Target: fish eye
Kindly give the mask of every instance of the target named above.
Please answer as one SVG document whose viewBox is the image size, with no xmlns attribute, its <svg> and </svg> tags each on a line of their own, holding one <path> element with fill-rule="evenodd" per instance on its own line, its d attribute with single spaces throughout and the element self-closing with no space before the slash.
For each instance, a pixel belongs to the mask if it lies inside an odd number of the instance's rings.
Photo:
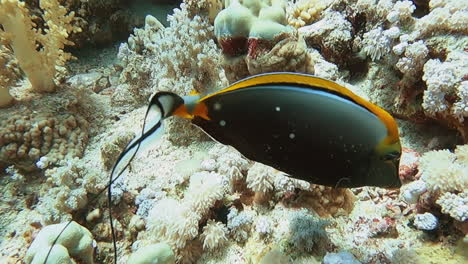
<svg viewBox="0 0 468 264">
<path fill-rule="evenodd" d="M 393 151 L 393 152 L 386 153 L 382 158 L 382 160 L 386 161 L 391 160 L 399 160 L 400 158 L 401 153 L 397 151 Z"/>
</svg>

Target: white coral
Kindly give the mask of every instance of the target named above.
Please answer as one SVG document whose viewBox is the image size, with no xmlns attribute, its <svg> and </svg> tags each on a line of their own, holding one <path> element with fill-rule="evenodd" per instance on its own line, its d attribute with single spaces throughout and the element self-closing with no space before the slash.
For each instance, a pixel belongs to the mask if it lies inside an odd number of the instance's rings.
<svg viewBox="0 0 468 264">
<path fill-rule="evenodd" d="M 197 172 L 192 175 L 190 179 L 190 183 L 189 187 L 186 192 L 184 199 L 184 203 L 189 205 L 193 210 L 200 214 L 204 215 L 214 204 L 217 200 L 221 200 L 227 191 L 227 185 L 226 178 L 219 174 L 212 172 Z"/>
<path fill-rule="evenodd" d="M 214 221 L 211 218 L 203 228 L 203 233 L 201 234 L 201 238 L 203 242 L 203 249 L 213 250 L 219 247 L 224 243 L 228 240 L 227 239 L 226 235 L 228 231 L 225 225 L 219 222 Z"/>
<path fill-rule="evenodd" d="M 422 106 L 427 113 L 431 115 L 434 115 L 438 113 L 449 111 L 450 103 L 444 98 L 448 94 L 456 94 L 460 96 L 460 98 L 456 100 L 452 114 L 461 121 L 465 115 L 465 109 L 468 107 L 465 99 L 466 91 L 466 84 L 461 85 L 463 78 L 468 75 L 468 52 L 464 51 L 453 51 L 448 54 L 446 61 L 442 62 L 437 59 L 430 59 L 424 66 L 424 72 L 423 79 L 426 83 L 427 89 L 424 93 Z"/>
<path fill-rule="evenodd" d="M 404 57 L 400 58 L 397 63 L 396 66 L 403 74 L 417 76 L 418 73 L 420 73 L 429 53 L 428 49 L 422 40 L 421 40 L 405 46 L 405 50 Z"/>
<path fill-rule="evenodd" d="M 378 60 L 390 51 L 390 47 L 391 39 L 386 35 L 381 27 L 372 30 L 364 34 L 362 44 L 363 46 L 362 51 L 374 61 Z"/>
<path fill-rule="evenodd" d="M 420 170 L 422 173 L 421 179 L 425 181 L 428 189 L 432 192 L 451 192 L 462 191 L 468 188 L 468 167 L 466 162 L 461 162 L 457 160 L 457 154 L 453 153 L 448 150 L 440 150 L 438 151 L 433 151 L 425 153 L 421 158 L 420 163 Z"/>
<path fill-rule="evenodd" d="M 465 117 L 468 117 L 468 81 L 462 81 L 458 87 L 457 91 L 456 89 L 456 94 L 458 98 L 458 101 L 453 104 L 453 106 L 452 111 L 454 115 L 460 122 L 464 122 Z"/>
<path fill-rule="evenodd" d="M 427 191 L 426 184 L 425 182 L 421 180 L 417 180 L 403 186 L 402 187 L 400 193 L 401 196 L 404 201 L 410 204 L 413 204 L 417 202 L 421 194 Z"/>
<path fill-rule="evenodd" d="M 468 191 L 465 190 L 464 192 L 457 194 L 450 193 L 446 193 L 439 198 L 436 203 L 440 205 L 443 213 L 448 214 L 455 219 L 462 222 L 468 220 Z"/>
<path fill-rule="evenodd" d="M 434 230 L 438 225 L 438 219 L 432 214 L 427 212 L 423 214 L 418 214 L 415 216 L 414 223 L 417 229 L 422 230 L 427 230 L 425 231 Z"/>
<path fill-rule="evenodd" d="M 405 1 L 400 1 L 396 2 L 392 9 L 388 14 L 386 18 L 389 22 L 393 23 L 411 18 L 412 13 L 413 13 L 416 8 L 413 3 L 414 2 L 407 0 L 403 0 Z"/>
<path fill-rule="evenodd" d="M 268 166 L 264 165 L 260 163 L 255 163 L 249 170 L 247 176 L 247 187 L 254 191 L 254 192 L 258 192 L 265 193 L 273 189 L 273 184 L 272 184 L 275 173 L 276 175 L 276 170 Z"/>
<path fill-rule="evenodd" d="M 439 0 L 435 1 L 434 0 L 429 3 L 430 9 L 430 13 L 417 21 L 415 27 L 415 31 L 411 34 L 413 39 L 419 38 L 439 32 L 449 32 L 468 33 L 467 20 L 468 14 L 468 2 L 466 1 L 453 0 L 443 1 Z"/>
</svg>

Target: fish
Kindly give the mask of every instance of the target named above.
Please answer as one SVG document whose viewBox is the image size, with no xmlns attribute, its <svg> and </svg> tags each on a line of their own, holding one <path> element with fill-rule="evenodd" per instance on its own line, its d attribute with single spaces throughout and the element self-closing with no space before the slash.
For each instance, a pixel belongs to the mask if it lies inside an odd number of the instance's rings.
<svg viewBox="0 0 468 264">
<path fill-rule="evenodd" d="M 193 96 L 182 98 L 175 94 L 160 94 L 165 97 L 172 96 L 178 103 L 162 110 L 176 116 L 187 119 L 200 128 L 208 135 L 221 144 L 232 146 L 248 159 L 270 166 L 294 178 L 325 186 L 351 188 L 366 186 L 375 186 L 389 188 L 397 188 L 401 186 L 398 174 L 401 146 L 398 129 L 395 119 L 387 112 L 378 106 L 362 98 L 335 82 L 307 74 L 282 72 L 255 75 L 241 80 L 220 91 L 198 98 Z M 155 98 L 161 96 L 156 93 Z"/>
<path fill-rule="evenodd" d="M 182 96 L 166 91 L 158 92 L 151 97 L 144 118 L 141 134 L 130 142 L 116 160 L 107 185 L 110 222 L 114 251 L 114 262 L 117 263 L 116 242 L 111 212 L 111 186 L 127 168 L 133 159 L 142 148 L 149 147 L 164 134 L 164 120 L 173 117 L 188 119 L 213 139 L 219 143 L 233 147 L 247 159 L 265 164 L 285 173 L 290 177 L 316 184 L 340 188 L 351 188 L 367 186 L 374 186 L 386 188 L 399 188 L 401 184 L 398 173 L 401 148 L 398 127 L 394 118 L 385 110 L 360 97 L 338 83 L 308 74 L 288 72 L 275 72 L 255 75 L 242 79 L 219 91 L 206 95 L 194 93 L 187 96 Z"/>
</svg>

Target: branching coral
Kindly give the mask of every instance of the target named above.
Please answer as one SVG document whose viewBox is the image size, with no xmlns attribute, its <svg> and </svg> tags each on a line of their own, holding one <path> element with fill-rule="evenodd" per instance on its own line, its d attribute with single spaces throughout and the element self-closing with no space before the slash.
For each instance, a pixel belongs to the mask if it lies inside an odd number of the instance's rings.
<svg viewBox="0 0 468 264">
<path fill-rule="evenodd" d="M 425 37 L 429 34 L 450 32 L 457 33 L 468 34 L 467 23 L 468 16 L 466 11 L 468 8 L 468 4 L 464 1 L 451 0 L 447 1 L 433 0 L 429 2 L 430 13 L 417 21 L 415 27 L 415 31 L 411 35 L 413 39 Z"/>
<path fill-rule="evenodd" d="M 68 10 L 59 4 L 57 0 L 40 0 L 40 6 L 44 11 L 43 17 L 47 27 L 44 31 L 38 29 L 31 19 L 30 13 L 25 6 L 25 3 L 17 0 L 2 0 L 0 3 L 0 14 L 1 12 L 0 23 L 5 31 L 0 31 L 0 38 L 7 40 L 13 48 L 14 53 L 22 70 L 25 72 L 34 90 L 43 92 L 48 91 L 53 91 L 55 87 L 54 79 L 56 71 L 56 66 L 63 66 L 65 62 L 73 57 L 68 53 L 64 52 L 65 45 L 72 45 L 73 43 L 67 39 L 69 33 L 74 32 L 79 32 L 80 28 L 70 25 L 75 13 L 67 14 Z"/>
<path fill-rule="evenodd" d="M 112 103 L 117 106 L 139 105 L 147 102 L 150 95 L 156 91 L 171 91 L 183 95 L 195 91 L 202 93 L 214 91 L 227 84 L 223 71 L 220 65 L 221 55 L 213 39 L 213 28 L 210 24 L 207 17 L 196 15 L 191 19 L 189 16 L 190 11 L 184 2 L 179 8 L 174 10 L 174 14 L 168 17 L 171 26 L 163 29 L 154 17 L 148 16 L 144 30 L 135 30 L 135 36 L 130 37 L 128 42 L 121 45 L 119 49 L 118 58 L 123 61 L 124 67 L 119 79 L 119 84 L 112 96 Z M 172 142 L 179 145 L 187 145 L 204 135 L 184 120 L 171 119 L 166 121 L 167 134 Z"/>
<path fill-rule="evenodd" d="M 228 221 L 227 226 L 230 232 L 230 236 L 234 238 L 237 241 L 245 241 L 248 237 L 251 230 L 252 224 L 254 220 L 255 212 L 248 210 L 244 210 L 240 212 L 234 207 L 231 207 L 227 219 Z"/>
<path fill-rule="evenodd" d="M 381 27 L 372 30 L 364 34 L 362 43 L 363 47 L 363 52 L 365 52 L 373 61 L 378 60 L 384 55 L 388 54 L 390 47 L 390 38 L 388 38 Z"/>
<path fill-rule="evenodd" d="M 421 159 L 420 168 L 419 168 L 422 174 L 421 179 L 425 181 L 428 189 L 429 190 L 434 193 L 457 192 L 461 192 L 468 188 L 468 160 L 463 158 L 468 149 L 467 145 L 462 146 L 458 146 L 454 154 L 448 150 L 441 150 L 428 152 L 423 155 Z"/>
<path fill-rule="evenodd" d="M 265 165 L 259 163 L 255 163 L 249 170 L 247 176 L 247 187 L 251 189 L 255 192 L 266 193 L 274 188 L 272 183 L 275 171 L 274 169 Z"/>
<path fill-rule="evenodd" d="M 308 46 L 317 47 L 321 49 L 321 55 L 330 62 L 343 62 L 343 58 L 342 54 L 350 53 L 352 37 L 352 24 L 348 21 L 344 15 L 334 10 L 330 10 L 322 15 L 323 18 L 311 25 L 300 28 L 299 31 L 304 37 Z"/>
</svg>

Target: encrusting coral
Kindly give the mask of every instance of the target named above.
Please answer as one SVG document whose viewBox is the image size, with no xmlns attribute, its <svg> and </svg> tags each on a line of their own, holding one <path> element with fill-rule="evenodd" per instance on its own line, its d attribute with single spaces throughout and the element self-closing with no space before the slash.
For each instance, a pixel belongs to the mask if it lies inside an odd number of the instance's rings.
<svg viewBox="0 0 468 264">
<path fill-rule="evenodd" d="M 34 90 L 44 92 L 54 91 L 56 87 L 54 80 L 57 66 L 63 66 L 67 60 L 72 58 L 71 54 L 64 51 L 65 45 L 72 45 L 73 43 L 67 39 L 69 33 L 74 32 L 78 32 L 82 29 L 74 27 L 70 23 L 73 19 L 74 13 L 67 14 L 68 10 L 59 4 L 58 0 L 40 0 L 40 6 L 44 11 L 43 17 L 46 22 L 47 29 L 43 30 L 36 28 L 34 23 L 32 22 L 29 10 L 25 7 L 25 3 L 17 0 L 2 0 L 0 3 L 0 13 L 2 13 L 0 20 L 3 29 L 0 33 L 0 39 L 10 44 L 20 67 L 26 74 Z"/>
</svg>

